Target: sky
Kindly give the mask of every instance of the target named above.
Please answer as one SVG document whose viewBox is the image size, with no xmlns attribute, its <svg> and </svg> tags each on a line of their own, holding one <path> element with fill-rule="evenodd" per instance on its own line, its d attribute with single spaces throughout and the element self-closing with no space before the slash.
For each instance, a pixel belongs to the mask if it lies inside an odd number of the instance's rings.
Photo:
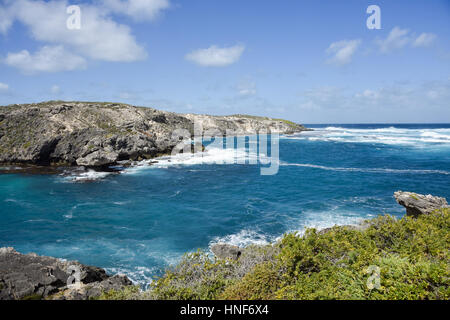
<svg viewBox="0 0 450 320">
<path fill-rule="evenodd" d="M 120 102 L 177 112 L 221 115 L 246 114 L 283 118 L 302 123 L 397 123 L 450 122 L 450 0 L 398 0 L 394 1 L 334 0 L 103 0 L 82 1 L 72 0 L 0 0 L 0 105 L 51 100 Z M 370 5 L 379 6 L 380 28 L 368 28 L 367 21 L 374 22 L 367 10 Z"/>
</svg>

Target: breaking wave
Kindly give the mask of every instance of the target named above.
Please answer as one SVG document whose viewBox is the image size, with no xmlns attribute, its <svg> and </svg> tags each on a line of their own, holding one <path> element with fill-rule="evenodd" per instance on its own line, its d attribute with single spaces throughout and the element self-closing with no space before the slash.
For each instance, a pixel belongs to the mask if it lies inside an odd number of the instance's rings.
<svg viewBox="0 0 450 320">
<path fill-rule="evenodd" d="M 379 168 L 362 168 L 340 167 L 332 167 L 312 164 L 304 163 L 293 163 L 281 162 L 279 166 L 292 166 L 312 168 L 331 171 L 355 172 L 370 173 L 378 173 L 401 174 L 435 174 L 450 175 L 450 171 L 440 170 L 415 169 L 401 169 Z"/>
<path fill-rule="evenodd" d="M 450 146 L 450 129 L 440 128 L 442 129 L 408 129 L 392 127 L 372 129 L 357 129 L 331 126 L 324 128 L 320 128 L 310 132 L 303 132 L 299 134 L 282 137 L 285 139 L 291 139 L 315 141 L 325 141 L 347 143 L 364 143 L 375 144 L 398 145 L 413 146 L 421 147 L 429 145 L 433 145 Z"/>
</svg>

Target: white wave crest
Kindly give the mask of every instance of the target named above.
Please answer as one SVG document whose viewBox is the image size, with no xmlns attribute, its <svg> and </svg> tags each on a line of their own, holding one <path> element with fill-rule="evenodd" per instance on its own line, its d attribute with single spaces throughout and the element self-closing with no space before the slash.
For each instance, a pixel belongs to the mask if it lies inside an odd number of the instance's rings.
<svg viewBox="0 0 450 320">
<path fill-rule="evenodd" d="M 437 129 L 409 129 L 392 127 L 372 129 L 356 129 L 340 127 L 327 127 L 325 128 L 290 136 L 283 136 L 282 139 L 298 140 L 321 141 L 331 142 L 354 143 L 384 144 L 387 145 L 403 145 L 413 147 L 420 147 L 436 145 L 443 146 L 450 146 L 450 129 L 443 128 Z"/>
<path fill-rule="evenodd" d="M 312 164 L 304 163 L 293 163 L 281 162 L 279 166 L 292 166 L 313 168 L 317 169 L 333 171 L 353 172 L 372 173 L 408 174 L 435 174 L 450 175 L 450 171 L 440 170 L 415 169 L 402 169 L 380 168 L 362 168 L 340 167 L 332 167 Z"/>
<path fill-rule="evenodd" d="M 228 235 L 223 237 L 216 237 L 209 243 L 209 247 L 215 244 L 220 243 L 224 243 L 241 247 L 245 247 L 251 244 L 264 245 L 270 243 L 273 239 L 268 238 L 268 236 L 257 232 L 253 230 L 244 229 L 237 233 Z"/>
<path fill-rule="evenodd" d="M 92 170 L 89 170 L 84 172 L 78 173 L 73 173 L 67 176 L 63 177 L 63 182 L 82 182 L 93 181 L 103 179 L 112 174 L 114 173 L 112 172 L 104 172 Z"/>
<path fill-rule="evenodd" d="M 133 284 L 141 286 L 144 290 L 147 289 L 154 280 L 151 275 L 158 271 L 158 268 L 154 267 L 155 268 L 150 268 L 143 266 L 137 266 L 132 268 L 120 267 L 114 267 L 104 268 L 108 274 L 112 274 L 114 275 L 118 274 L 125 275 L 131 280 Z"/>
<path fill-rule="evenodd" d="M 123 173 L 128 174 L 136 174 L 142 171 L 143 169 L 160 168 L 166 169 L 172 167 L 203 165 L 210 165 L 214 164 L 218 165 L 235 164 L 244 164 L 249 163 L 254 164 L 261 163 L 266 164 L 274 161 L 276 159 L 272 159 L 263 154 L 259 154 L 259 155 L 251 150 L 241 149 L 206 148 L 204 152 L 180 154 L 165 156 L 149 160 L 145 160 L 141 162 L 136 166 L 131 167 L 124 170 Z"/>
<path fill-rule="evenodd" d="M 314 228 L 318 230 L 329 228 L 334 226 L 351 225 L 357 225 L 365 219 L 373 217 L 373 215 L 368 215 L 362 218 L 360 213 L 350 212 L 343 212 L 335 210 L 318 211 L 307 211 L 302 214 L 300 225 L 296 228 L 288 232 L 296 232 L 300 235 L 304 235 L 306 228 Z"/>
</svg>

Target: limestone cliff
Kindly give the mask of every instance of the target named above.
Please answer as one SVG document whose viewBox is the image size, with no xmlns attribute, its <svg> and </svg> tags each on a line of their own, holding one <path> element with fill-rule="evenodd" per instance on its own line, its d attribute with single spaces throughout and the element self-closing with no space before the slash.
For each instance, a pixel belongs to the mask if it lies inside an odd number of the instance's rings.
<svg viewBox="0 0 450 320">
<path fill-rule="evenodd" d="M 217 129 L 224 133 L 228 128 L 244 134 L 251 134 L 261 130 L 282 133 L 289 133 L 307 130 L 302 126 L 285 120 L 241 115 L 227 116 L 214 116 L 172 113 L 144 107 L 139 107 L 123 104 L 111 103 L 50 101 L 36 104 L 12 105 L 0 107 L 0 163 L 31 164 L 47 165 L 55 164 L 91 166 L 105 166 L 112 165 L 122 160 L 133 160 L 146 159 L 170 152 L 179 141 L 179 137 L 172 135 L 176 129 L 185 129 L 193 133 L 194 121 L 202 124 L 203 130 Z"/>
</svg>

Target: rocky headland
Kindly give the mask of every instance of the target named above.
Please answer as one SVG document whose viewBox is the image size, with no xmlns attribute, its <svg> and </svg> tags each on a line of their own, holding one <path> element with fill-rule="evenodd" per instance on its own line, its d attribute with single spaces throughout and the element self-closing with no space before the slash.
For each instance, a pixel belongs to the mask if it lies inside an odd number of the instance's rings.
<svg viewBox="0 0 450 320">
<path fill-rule="evenodd" d="M 193 137 L 194 133 L 194 122 L 201 125 L 203 132 L 215 130 L 225 134 L 227 130 L 232 130 L 238 134 L 254 134 L 262 130 L 268 132 L 286 134 L 308 130 L 301 125 L 285 120 L 242 115 L 216 116 L 172 113 L 145 107 L 137 107 L 120 103 L 74 102 L 51 101 L 41 103 L 4 106 L 0 107 L 0 164 L 31 165 L 47 166 L 52 165 L 98 167 L 107 167 L 128 160 L 134 161 L 153 158 L 170 152 L 179 143 L 180 137 L 174 131 L 187 130 Z"/>
</svg>

